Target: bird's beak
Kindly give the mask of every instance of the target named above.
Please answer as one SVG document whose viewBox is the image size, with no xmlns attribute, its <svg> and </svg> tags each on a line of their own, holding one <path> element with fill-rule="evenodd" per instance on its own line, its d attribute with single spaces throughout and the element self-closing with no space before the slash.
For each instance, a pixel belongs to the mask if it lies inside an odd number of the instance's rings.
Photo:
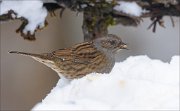
<svg viewBox="0 0 180 111">
<path fill-rule="evenodd" d="M 122 42 L 119 46 L 120 49 L 124 49 L 129 50 L 126 44 Z"/>
</svg>

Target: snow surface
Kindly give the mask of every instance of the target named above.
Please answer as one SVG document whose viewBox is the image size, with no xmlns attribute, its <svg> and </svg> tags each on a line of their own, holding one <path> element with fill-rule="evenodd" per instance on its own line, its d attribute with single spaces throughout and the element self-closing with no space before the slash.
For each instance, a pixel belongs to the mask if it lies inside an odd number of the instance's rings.
<svg viewBox="0 0 180 111">
<path fill-rule="evenodd" d="M 125 13 L 126 14 L 128 14 L 132 16 L 140 16 L 144 13 L 147 12 L 141 8 L 136 2 L 129 2 L 119 1 L 118 4 L 120 5 L 116 5 L 114 8 L 114 10 Z"/>
<path fill-rule="evenodd" d="M 34 34 L 34 32 L 39 25 L 40 28 L 44 27 L 45 19 L 48 13 L 47 12 L 46 8 L 44 7 L 43 6 L 43 1 L 39 0 L 9 0 L 11 1 L 7 0 L 5 0 L 0 3 L 0 15 L 5 14 L 7 14 L 9 10 L 13 10 L 16 14 L 17 12 L 17 16 L 13 15 L 11 16 L 15 18 L 16 17 L 18 18 L 23 17 L 27 19 L 29 23 L 26 26 L 23 31 L 24 34 L 27 34 L 28 30 L 31 34 Z"/>
<path fill-rule="evenodd" d="M 150 110 L 154 109 L 158 110 L 162 109 L 173 110 L 179 110 L 179 56 L 173 56 L 170 63 L 165 63 L 159 60 L 153 60 L 146 56 L 137 56 L 128 58 L 124 62 L 116 63 L 115 66 L 110 74 L 99 74 L 93 73 L 86 76 L 80 79 L 75 79 L 68 83 L 65 83 L 60 79 L 55 88 L 53 88 L 51 92 L 45 98 L 42 102 L 37 104 L 32 110 L 67 110 L 71 109 L 82 110 L 121 110 Z"/>
</svg>

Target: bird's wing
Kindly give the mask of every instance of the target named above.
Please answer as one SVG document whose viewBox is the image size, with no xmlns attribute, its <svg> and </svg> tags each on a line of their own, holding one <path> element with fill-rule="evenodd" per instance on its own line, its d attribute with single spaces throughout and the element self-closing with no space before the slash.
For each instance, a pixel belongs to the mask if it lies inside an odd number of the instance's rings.
<svg viewBox="0 0 180 111">
<path fill-rule="evenodd" d="M 73 54 L 71 49 L 70 48 L 66 48 L 64 49 L 60 49 L 52 52 L 53 57 L 61 59 L 63 61 L 68 61 L 72 60 L 72 54 Z"/>
<path fill-rule="evenodd" d="M 93 62 L 94 58 L 98 57 L 100 54 L 102 57 L 102 53 L 96 49 L 92 43 L 93 42 L 84 42 L 79 44 L 72 46 L 74 47 L 64 49 L 60 49 L 53 52 L 53 56 L 61 59 L 64 61 L 71 61 L 75 63 L 84 64 L 91 64 L 89 63 Z"/>
<path fill-rule="evenodd" d="M 74 48 L 73 52 L 75 57 L 75 61 L 76 65 L 83 65 L 84 69 L 87 69 L 83 71 L 85 72 L 88 73 L 94 72 L 101 73 L 108 73 L 111 69 L 111 67 L 109 67 L 109 64 L 111 64 L 108 57 L 107 58 L 106 54 L 97 49 L 91 42 L 91 44 L 87 43 L 84 43 L 80 44 L 75 47 Z"/>
<path fill-rule="evenodd" d="M 93 44 L 92 42 L 86 42 L 79 44 L 75 45 L 72 49 L 73 55 L 74 53 L 74 58 L 75 62 L 77 62 L 87 64 L 91 64 L 94 60 L 96 58 L 99 56 L 102 56 L 102 52 L 98 50 L 97 49 Z"/>
<path fill-rule="evenodd" d="M 85 43 L 81 43 L 74 46 L 70 48 L 65 49 L 61 49 L 53 52 L 52 54 L 55 59 L 61 59 L 61 61 L 56 61 L 57 64 L 60 69 L 61 69 L 62 73 L 66 75 L 67 77 L 68 78 L 81 77 L 92 72 L 96 72 L 101 73 L 107 72 L 107 68 L 108 60 L 105 54 L 97 49 L 92 43 L 86 42 Z"/>
</svg>

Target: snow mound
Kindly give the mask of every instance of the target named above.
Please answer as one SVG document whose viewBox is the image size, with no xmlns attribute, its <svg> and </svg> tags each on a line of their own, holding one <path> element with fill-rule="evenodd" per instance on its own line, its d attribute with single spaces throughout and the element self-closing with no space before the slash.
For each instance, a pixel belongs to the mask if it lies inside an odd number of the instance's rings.
<svg viewBox="0 0 180 111">
<path fill-rule="evenodd" d="M 63 81 L 60 79 L 56 87 L 52 89 L 52 90 L 42 102 L 37 104 L 32 110 L 68 110 L 72 109 L 77 110 L 122 110 L 150 110 L 154 109 L 158 110 L 162 109 L 175 110 L 179 110 L 179 56 L 173 56 L 170 63 L 165 63 L 159 60 L 153 60 L 145 56 L 137 56 L 128 58 L 124 62 L 116 63 L 115 66 L 110 74 L 99 74 L 93 73 L 86 76 L 80 79 L 76 79 L 70 82 L 64 86 L 62 86 Z"/>
<path fill-rule="evenodd" d="M 20 18 L 22 17 L 28 20 L 28 24 L 25 27 L 23 31 L 24 34 L 27 34 L 29 30 L 30 34 L 34 34 L 34 33 L 37 28 L 38 27 L 43 28 L 45 25 L 45 19 L 48 13 L 47 14 L 47 10 L 44 6 L 43 8 L 43 1 L 39 0 L 9 0 L 11 1 L 7 0 L 2 0 L 4 1 L 0 2 L 0 15 L 6 14 L 9 12 L 7 11 L 13 10 L 17 15 L 18 16 L 14 15 L 10 15 L 15 18 Z"/>
</svg>

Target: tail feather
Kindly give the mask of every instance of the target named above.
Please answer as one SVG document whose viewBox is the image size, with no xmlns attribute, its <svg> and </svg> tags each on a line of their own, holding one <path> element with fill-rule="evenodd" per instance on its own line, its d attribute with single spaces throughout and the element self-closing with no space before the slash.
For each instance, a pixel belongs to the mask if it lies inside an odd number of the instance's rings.
<svg viewBox="0 0 180 111">
<path fill-rule="evenodd" d="M 15 51 L 11 51 L 8 53 L 18 54 L 26 56 L 34 57 L 44 59 L 48 59 L 47 56 L 48 55 L 42 54 L 36 54 L 23 52 Z"/>
</svg>

